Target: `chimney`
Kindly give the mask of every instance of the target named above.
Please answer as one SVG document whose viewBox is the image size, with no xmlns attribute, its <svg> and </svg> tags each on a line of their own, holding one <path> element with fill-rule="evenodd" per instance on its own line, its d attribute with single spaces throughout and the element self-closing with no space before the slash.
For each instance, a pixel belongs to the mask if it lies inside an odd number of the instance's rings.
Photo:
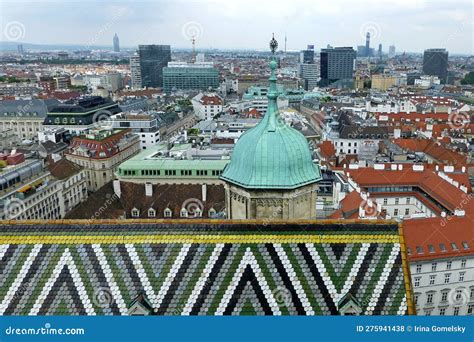
<svg viewBox="0 0 474 342">
<path fill-rule="evenodd" d="M 151 183 L 145 183 L 145 194 L 147 197 L 151 197 L 153 194 L 153 187 Z"/>
</svg>

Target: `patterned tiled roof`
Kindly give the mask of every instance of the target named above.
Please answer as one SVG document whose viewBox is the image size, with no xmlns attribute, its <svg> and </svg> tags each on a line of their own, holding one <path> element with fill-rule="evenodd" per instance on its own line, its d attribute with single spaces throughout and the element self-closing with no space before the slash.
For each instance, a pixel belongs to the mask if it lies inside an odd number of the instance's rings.
<svg viewBox="0 0 474 342">
<path fill-rule="evenodd" d="M 144 308 L 152 308 L 150 314 L 169 315 L 337 315 L 339 306 L 345 297 L 353 298 L 360 306 L 362 314 L 373 315 L 413 313 L 410 297 L 409 277 L 403 240 L 395 223 L 325 222 L 301 221 L 289 223 L 277 222 L 273 223 L 205 220 L 178 220 L 83 221 L 22 222 L 8 222 L 0 225 L 0 315 L 127 315 L 132 304 L 139 303 Z"/>
</svg>

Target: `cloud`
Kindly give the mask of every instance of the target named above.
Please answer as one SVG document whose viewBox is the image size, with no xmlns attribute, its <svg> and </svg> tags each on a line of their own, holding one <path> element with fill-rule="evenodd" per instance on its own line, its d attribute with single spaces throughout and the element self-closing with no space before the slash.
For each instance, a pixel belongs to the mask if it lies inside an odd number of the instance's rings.
<svg viewBox="0 0 474 342">
<path fill-rule="evenodd" d="M 196 22 L 203 27 L 203 32 L 197 43 L 198 47 L 265 49 L 273 31 L 281 43 L 286 32 L 288 39 L 288 49 L 299 50 L 309 44 L 315 44 L 317 48 L 324 47 L 328 44 L 335 46 L 356 46 L 364 43 L 359 31 L 369 22 L 374 22 L 381 30 L 371 45 L 396 45 L 398 51 L 421 51 L 427 48 L 439 46 L 445 47 L 451 52 L 472 53 L 473 44 L 465 43 L 473 40 L 472 25 L 473 11 L 471 1 L 460 0 L 447 2 L 434 0 L 298 0 L 286 1 L 264 0 L 164 0 L 116 1 L 106 0 L 40 1 L 1 1 L 2 26 L 11 21 L 21 21 L 25 27 L 24 42 L 37 43 L 54 43 L 87 44 L 93 39 L 97 45 L 111 45 L 114 33 L 118 33 L 123 47 L 133 47 L 139 44 L 157 43 L 170 44 L 174 47 L 190 47 L 190 42 L 182 36 L 182 26 L 189 22 Z M 456 39 L 449 38 L 455 34 Z M 117 18 L 118 12 L 123 13 Z"/>
</svg>

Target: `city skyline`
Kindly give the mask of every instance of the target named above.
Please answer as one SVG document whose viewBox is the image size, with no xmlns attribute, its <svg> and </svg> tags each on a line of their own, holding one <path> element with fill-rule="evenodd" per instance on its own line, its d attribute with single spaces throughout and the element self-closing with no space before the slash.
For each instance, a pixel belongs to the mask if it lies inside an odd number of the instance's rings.
<svg viewBox="0 0 474 342">
<path fill-rule="evenodd" d="M 83 2 L 71 1 L 59 6 L 57 0 L 39 3 L 28 1 L 2 1 L 2 27 L 0 41 L 5 42 L 56 45 L 81 45 L 85 47 L 112 46 L 112 38 L 116 32 L 123 48 L 133 48 L 141 44 L 168 44 L 175 48 L 191 48 L 191 38 L 195 36 L 197 49 L 249 49 L 264 50 L 268 28 L 273 30 L 277 39 L 282 43 L 287 35 L 287 50 L 298 51 L 313 43 L 318 51 L 329 44 L 333 46 L 351 46 L 364 45 L 366 32 L 371 32 L 371 47 L 377 47 L 380 42 L 386 52 L 389 45 L 395 45 L 398 52 L 421 52 L 429 48 L 445 48 L 452 54 L 473 54 L 472 15 L 472 5 L 469 1 L 459 0 L 456 7 L 437 1 L 394 1 L 390 0 L 376 1 L 368 0 L 354 4 L 344 0 L 334 1 L 330 3 L 302 0 L 294 2 L 271 2 L 266 0 L 255 3 L 245 0 L 235 4 L 214 0 L 178 1 L 142 1 L 135 3 L 124 1 L 100 1 L 91 0 Z M 55 19 L 44 26 L 44 19 L 51 15 Z"/>
</svg>

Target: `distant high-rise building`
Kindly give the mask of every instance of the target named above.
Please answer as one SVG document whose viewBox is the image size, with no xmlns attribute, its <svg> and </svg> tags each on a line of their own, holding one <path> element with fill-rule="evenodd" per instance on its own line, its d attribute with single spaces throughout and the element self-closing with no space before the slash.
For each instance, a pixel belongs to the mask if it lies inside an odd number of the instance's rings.
<svg viewBox="0 0 474 342">
<path fill-rule="evenodd" d="M 317 72 L 317 66 L 314 62 L 314 45 L 308 45 L 306 50 L 301 50 L 300 55 L 299 74 L 303 81 L 303 85 L 305 90 L 311 90 L 317 86 L 318 75 Z"/>
<path fill-rule="evenodd" d="M 210 88 L 217 88 L 219 85 L 219 71 L 214 67 L 212 62 L 191 63 L 177 62 L 170 62 L 167 67 L 163 68 L 163 88 L 166 93 L 169 93 L 174 90 L 206 90 Z"/>
<path fill-rule="evenodd" d="M 24 53 L 24 49 L 22 44 L 18 44 L 17 48 L 18 52 L 18 54 L 23 55 Z"/>
<path fill-rule="evenodd" d="M 114 52 L 120 52 L 120 48 L 118 35 L 115 33 L 113 40 L 113 48 Z"/>
<path fill-rule="evenodd" d="M 134 89 L 138 89 L 142 88 L 141 68 L 140 63 L 140 59 L 139 55 L 136 53 L 130 57 L 131 82 L 131 88 Z"/>
<path fill-rule="evenodd" d="M 300 64 L 300 71 L 299 69 L 301 79 L 302 79 L 304 84 L 303 85 L 305 90 L 312 90 L 317 86 L 318 76 L 318 72 L 317 65 L 313 63 L 311 64 L 307 63 L 309 64 Z"/>
<path fill-rule="evenodd" d="M 428 49 L 424 51 L 423 66 L 423 73 L 427 75 L 431 75 L 436 76 L 440 79 L 442 84 L 446 83 L 447 78 L 448 58 L 448 51 L 445 49 L 436 48 L 434 49 Z"/>
<path fill-rule="evenodd" d="M 382 56 L 382 44 L 380 43 L 378 47 L 378 56 L 381 60 Z"/>
<path fill-rule="evenodd" d="M 354 61 L 356 57 L 356 51 L 351 47 L 337 47 L 329 49 L 322 49 L 320 55 L 320 67 L 321 85 L 326 85 L 339 80 L 348 80 L 353 78 L 354 65 Z"/>
<path fill-rule="evenodd" d="M 366 35 L 365 53 L 365 56 L 368 57 L 372 54 L 369 53 L 371 52 L 370 49 L 370 32 L 367 32 Z"/>
<path fill-rule="evenodd" d="M 139 49 L 138 51 L 140 63 L 141 75 L 141 82 L 143 87 L 163 87 L 163 69 L 171 60 L 171 50 L 169 45 L 139 45 Z"/>
<path fill-rule="evenodd" d="M 390 58 L 394 57 L 396 53 L 396 49 L 394 45 L 390 45 L 392 46 L 389 46 L 389 52 L 388 54 Z"/>
<path fill-rule="evenodd" d="M 313 64 L 314 62 L 314 45 L 308 45 L 306 50 L 302 50 L 300 53 L 300 63 L 309 64 Z"/>
</svg>

